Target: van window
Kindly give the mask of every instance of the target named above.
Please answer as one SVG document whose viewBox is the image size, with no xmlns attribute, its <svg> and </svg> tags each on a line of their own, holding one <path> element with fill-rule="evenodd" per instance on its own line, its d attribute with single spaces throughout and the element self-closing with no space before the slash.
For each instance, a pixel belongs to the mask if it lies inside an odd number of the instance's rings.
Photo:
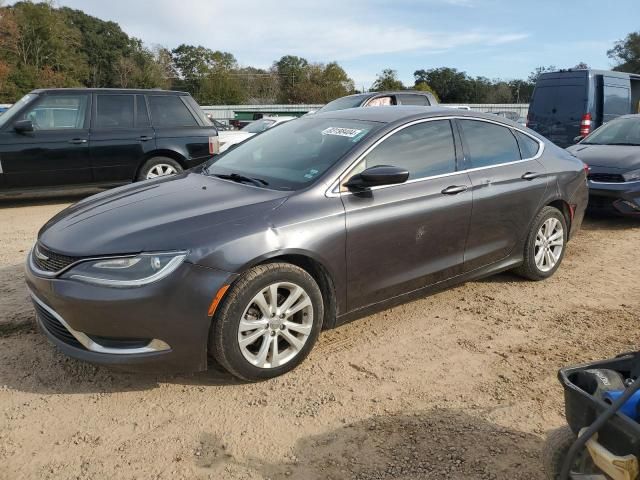
<svg viewBox="0 0 640 480">
<path fill-rule="evenodd" d="M 102 95 L 98 94 L 96 102 L 96 111 L 95 128 L 132 128 L 134 125 L 134 95 Z"/>
<path fill-rule="evenodd" d="M 576 117 L 580 118 L 585 113 L 586 99 L 586 86 L 584 85 L 555 85 L 541 86 L 536 88 L 533 100 L 535 115 L 571 117 Z"/>
<path fill-rule="evenodd" d="M 155 127 L 183 127 L 198 126 L 197 122 L 185 104 L 178 95 L 149 95 L 148 100 L 150 108 L 152 120 Z"/>
<path fill-rule="evenodd" d="M 605 119 L 607 120 L 612 117 L 629 114 L 630 112 L 630 89 L 622 86 L 606 85 L 605 83 L 604 88 L 604 96 L 603 100 L 604 106 L 604 110 L 603 114 L 610 117 Z"/>
<path fill-rule="evenodd" d="M 474 120 L 459 120 L 468 150 L 467 154 L 471 162 L 471 168 L 476 168 L 489 166 L 516 161 L 521 159 L 519 148 L 516 139 L 509 128 L 492 123 Z"/>
</svg>

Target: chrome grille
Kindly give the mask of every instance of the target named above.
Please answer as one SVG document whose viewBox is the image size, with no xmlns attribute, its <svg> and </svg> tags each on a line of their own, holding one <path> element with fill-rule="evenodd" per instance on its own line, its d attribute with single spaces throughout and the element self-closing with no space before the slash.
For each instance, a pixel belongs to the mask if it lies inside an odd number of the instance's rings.
<svg viewBox="0 0 640 480">
<path fill-rule="evenodd" d="M 48 272 L 57 272 L 66 268 L 73 263 L 81 259 L 81 257 L 75 257 L 58 254 L 46 248 L 39 244 L 37 244 L 32 253 L 33 263 L 40 270 Z"/>
</svg>

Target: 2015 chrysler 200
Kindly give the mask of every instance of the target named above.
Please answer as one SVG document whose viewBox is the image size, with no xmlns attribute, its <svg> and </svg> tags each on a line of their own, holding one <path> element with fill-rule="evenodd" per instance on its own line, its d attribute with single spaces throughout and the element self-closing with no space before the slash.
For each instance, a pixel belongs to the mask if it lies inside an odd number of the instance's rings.
<svg viewBox="0 0 640 480">
<path fill-rule="evenodd" d="M 36 308 L 38 321 L 51 341 L 69 355 L 92 362 L 166 371 L 206 369 L 209 354 L 235 376 L 250 380 L 274 377 L 292 369 L 308 355 L 321 331 L 394 302 L 471 279 L 514 268 L 528 279 L 539 280 L 551 276 L 561 264 L 569 237 L 581 226 L 588 195 L 584 163 L 512 121 L 478 113 L 421 107 L 382 107 L 343 110 L 295 120 L 260 134 L 195 171 L 127 186 L 88 198 L 59 213 L 43 227 L 27 262 L 26 275 Z"/>
</svg>

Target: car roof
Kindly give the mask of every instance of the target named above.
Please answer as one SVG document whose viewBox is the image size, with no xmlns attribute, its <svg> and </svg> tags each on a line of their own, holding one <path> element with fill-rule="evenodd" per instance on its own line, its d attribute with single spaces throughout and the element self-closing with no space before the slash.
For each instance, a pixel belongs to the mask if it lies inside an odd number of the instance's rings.
<svg viewBox="0 0 640 480">
<path fill-rule="evenodd" d="M 370 121 L 384 123 L 390 123 L 405 119 L 409 120 L 413 119 L 443 116 L 470 117 L 481 118 L 496 121 L 497 115 L 438 106 L 377 106 L 375 107 L 362 107 L 318 113 L 309 118 L 319 118 Z M 503 122 L 507 125 L 510 123 Z"/>
<path fill-rule="evenodd" d="M 68 93 L 92 93 L 137 94 L 169 95 L 188 95 L 187 92 L 156 89 L 135 89 L 113 88 L 56 88 L 52 89 L 36 89 L 31 91 L 32 94 L 45 94 Z"/>
</svg>

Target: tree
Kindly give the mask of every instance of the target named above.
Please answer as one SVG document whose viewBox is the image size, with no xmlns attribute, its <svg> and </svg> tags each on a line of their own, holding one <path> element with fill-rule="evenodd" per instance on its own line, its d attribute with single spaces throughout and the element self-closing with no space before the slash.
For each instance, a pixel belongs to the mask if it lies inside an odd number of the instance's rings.
<svg viewBox="0 0 640 480">
<path fill-rule="evenodd" d="M 413 88 L 415 90 L 427 92 L 433 94 L 437 101 L 440 102 L 439 96 L 438 95 L 436 91 L 424 81 L 419 81 L 421 82 L 416 82 Z"/>
<path fill-rule="evenodd" d="M 372 91 L 382 91 L 397 90 L 401 90 L 405 89 L 403 83 L 399 80 L 397 75 L 397 71 L 390 69 L 385 69 L 380 73 L 378 74 L 376 79 L 371 88 Z"/>
<path fill-rule="evenodd" d="M 580 62 L 574 66 L 573 69 L 589 69 L 589 67 L 587 63 L 583 62 Z"/>
<path fill-rule="evenodd" d="M 607 55 L 616 62 L 614 70 L 632 73 L 640 73 L 640 31 L 628 34 L 624 40 L 617 41 L 612 49 L 608 50 Z"/>
<path fill-rule="evenodd" d="M 474 84 L 467 76 L 465 72 L 461 72 L 454 68 L 444 67 L 425 70 L 418 70 L 414 72 L 415 84 L 423 83 L 427 84 L 437 92 L 440 98 L 443 103 L 466 103 L 470 101 L 473 95 L 474 88 Z"/>
<path fill-rule="evenodd" d="M 553 72 L 558 70 L 556 66 L 552 65 L 548 66 L 540 66 L 530 73 L 528 77 L 528 81 L 533 84 L 535 84 L 540 76 L 544 73 Z"/>
<path fill-rule="evenodd" d="M 282 103 L 293 103 L 296 89 L 296 82 L 302 81 L 310 63 L 304 58 L 291 55 L 285 55 L 273 64 L 272 70 L 280 77 L 280 90 L 279 101 Z"/>
</svg>

